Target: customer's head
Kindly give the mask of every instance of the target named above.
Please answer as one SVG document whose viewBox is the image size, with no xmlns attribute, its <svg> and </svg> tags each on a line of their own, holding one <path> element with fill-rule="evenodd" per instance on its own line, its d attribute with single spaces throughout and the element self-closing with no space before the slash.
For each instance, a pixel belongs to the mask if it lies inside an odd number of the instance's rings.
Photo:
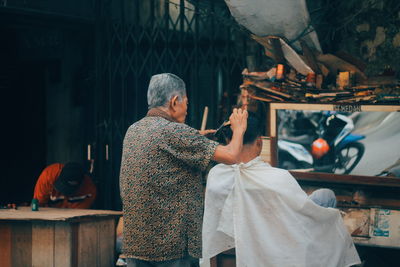
<svg viewBox="0 0 400 267">
<path fill-rule="evenodd" d="M 249 112 L 247 123 L 247 128 L 243 138 L 243 146 L 239 156 L 239 160 L 245 163 L 255 158 L 261 154 L 263 142 L 261 136 L 263 132 L 263 129 L 261 121 L 253 112 Z M 226 126 L 222 131 L 224 138 L 219 139 L 225 139 L 228 144 L 232 137 L 232 130 Z"/>
<path fill-rule="evenodd" d="M 258 138 L 259 140 L 261 136 L 263 131 L 261 122 L 257 115 L 253 112 L 248 111 L 247 128 L 243 138 L 243 144 L 246 145 L 250 145 L 255 143 Z M 223 128 L 223 132 L 229 143 L 232 136 L 232 130 L 228 127 Z"/>
<path fill-rule="evenodd" d="M 173 74 L 169 73 L 163 73 L 152 76 L 149 85 L 147 95 L 148 105 L 149 109 L 162 107 L 165 108 L 169 108 L 171 113 L 170 115 L 178 122 L 184 122 L 187 112 L 187 104 L 186 89 L 184 81 L 177 76 Z"/>
<path fill-rule="evenodd" d="M 253 113 L 249 112 L 247 123 L 247 128 L 243 138 L 243 146 L 241 152 L 239 156 L 239 160 L 244 163 L 248 162 L 261 155 L 262 148 L 263 144 L 261 136 L 262 134 L 262 125 L 260 119 Z"/>
<path fill-rule="evenodd" d="M 84 171 L 82 165 L 78 163 L 72 162 L 68 162 L 70 163 L 65 164 L 60 174 L 60 175 L 55 182 L 54 186 L 56 190 L 67 196 L 73 195 L 79 188 L 83 180 L 84 176 Z"/>
<path fill-rule="evenodd" d="M 249 112 L 249 114 L 247 122 L 247 128 L 243 138 L 243 144 L 245 145 L 249 145 L 254 144 L 255 141 L 261 137 L 262 133 L 262 125 L 259 118 L 254 114 L 256 113 Z"/>
</svg>

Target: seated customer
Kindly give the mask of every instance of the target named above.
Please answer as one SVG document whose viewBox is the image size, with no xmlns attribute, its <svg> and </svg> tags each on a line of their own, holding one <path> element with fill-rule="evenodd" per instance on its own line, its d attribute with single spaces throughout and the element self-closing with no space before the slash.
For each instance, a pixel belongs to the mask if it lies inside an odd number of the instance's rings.
<svg viewBox="0 0 400 267">
<path fill-rule="evenodd" d="M 43 170 L 35 186 L 33 198 L 38 199 L 40 206 L 63 208 L 70 208 L 87 209 L 91 207 L 96 197 L 96 187 L 91 178 L 87 175 L 85 175 L 82 165 L 78 163 L 71 162 L 64 165 L 64 164 L 57 163 L 50 165 Z"/>
<path fill-rule="evenodd" d="M 205 209 L 203 223 L 203 259 L 206 261 L 217 254 L 235 247 L 236 257 L 236 266 L 300 266 L 304 267 L 349 266 L 361 263 L 352 239 L 343 223 L 339 210 L 322 206 L 335 206 L 336 202 L 333 192 L 325 189 L 316 191 L 310 198 L 303 190 L 287 170 L 272 167 L 259 157 L 262 147 L 261 132 L 258 119 L 250 113 L 240 158 L 242 163 L 235 165 L 228 165 L 220 164 L 212 168 L 208 176 L 205 203 Z"/>
</svg>

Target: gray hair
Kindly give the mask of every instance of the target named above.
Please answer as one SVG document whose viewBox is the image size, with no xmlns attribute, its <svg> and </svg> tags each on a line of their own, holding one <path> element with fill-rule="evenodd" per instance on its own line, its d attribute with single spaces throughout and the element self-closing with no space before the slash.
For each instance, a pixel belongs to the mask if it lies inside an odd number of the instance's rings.
<svg viewBox="0 0 400 267">
<path fill-rule="evenodd" d="M 182 99 L 186 94 L 186 89 L 184 81 L 176 75 L 169 73 L 163 73 L 161 74 L 153 75 L 150 81 L 147 94 L 148 105 L 148 109 L 163 106 L 174 96 L 176 95 Z"/>
</svg>

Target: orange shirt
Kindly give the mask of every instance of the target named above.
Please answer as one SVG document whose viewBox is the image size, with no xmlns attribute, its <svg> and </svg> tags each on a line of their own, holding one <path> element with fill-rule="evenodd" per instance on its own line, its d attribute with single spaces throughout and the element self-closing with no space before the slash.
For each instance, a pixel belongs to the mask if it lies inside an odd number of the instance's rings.
<svg viewBox="0 0 400 267">
<path fill-rule="evenodd" d="M 94 201 L 96 197 L 96 187 L 92 180 L 89 176 L 85 176 L 78 190 L 73 195 L 69 196 L 65 196 L 54 188 L 54 184 L 56 180 L 59 176 L 65 164 L 55 163 L 45 168 L 39 177 L 34 190 L 34 198 L 38 199 L 40 206 L 46 206 L 60 208 L 71 208 L 86 209 L 90 208 Z"/>
</svg>

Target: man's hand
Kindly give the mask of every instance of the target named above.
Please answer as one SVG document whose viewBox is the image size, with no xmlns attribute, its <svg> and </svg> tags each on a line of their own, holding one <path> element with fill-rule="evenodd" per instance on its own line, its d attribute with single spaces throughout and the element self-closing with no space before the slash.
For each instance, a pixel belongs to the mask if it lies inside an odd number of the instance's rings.
<svg viewBox="0 0 400 267">
<path fill-rule="evenodd" d="M 243 137 L 245 132 L 247 128 L 247 122 L 248 114 L 247 110 L 237 109 L 235 108 L 232 113 L 229 119 L 233 133 L 231 141 L 228 145 L 225 146 L 221 145 L 217 146 L 213 159 L 218 162 L 226 164 L 234 164 L 239 163 L 239 156 L 241 152 L 243 144 Z"/>
<path fill-rule="evenodd" d="M 246 130 L 247 126 L 247 122 L 248 114 L 247 110 L 242 110 L 241 108 L 237 109 L 235 108 L 232 113 L 229 119 L 231 126 L 231 128 L 233 132 L 244 133 Z"/>
<path fill-rule="evenodd" d="M 200 130 L 199 129 L 199 133 L 202 135 L 205 135 L 215 133 L 216 131 L 217 130 L 209 129 L 207 130 L 202 130 L 204 131 Z"/>
</svg>

